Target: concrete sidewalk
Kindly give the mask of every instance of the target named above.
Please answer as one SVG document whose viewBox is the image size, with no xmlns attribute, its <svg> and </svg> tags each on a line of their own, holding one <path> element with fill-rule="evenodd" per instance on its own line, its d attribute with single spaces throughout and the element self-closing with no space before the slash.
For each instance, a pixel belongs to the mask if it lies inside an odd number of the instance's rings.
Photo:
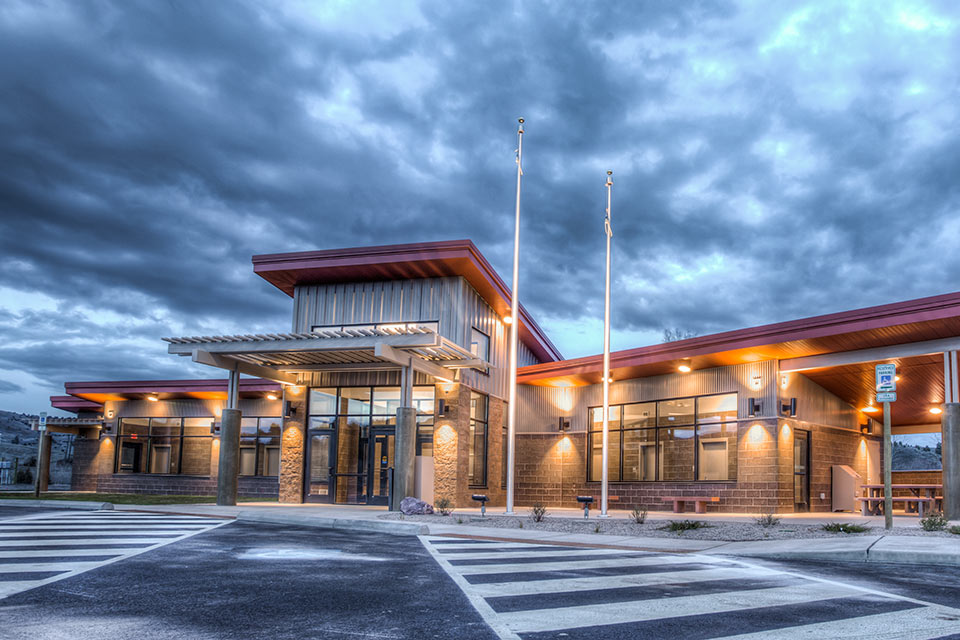
<svg viewBox="0 0 960 640">
<path fill-rule="evenodd" d="M 650 537 L 597 534 L 579 534 L 521 529 L 505 529 L 457 524 L 443 524 L 379 519 L 386 512 L 383 507 L 340 505 L 292 505 L 273 503 L 246 503 L 235 506 L 224 507 L 211 504 L 140 505 L 112 505 L 115 510 L 179 514 L 229 518 L 245 521 L 304 526 L 347 531 L 374 532 L 395 535 L 440 535 L 506 541 L 540 542 L 559 545 L 598 546 L 669 553 L 688 553 L 780 559 L 888 563 L 931 564 L 960 567 L 960 537 L 884 536 L 849 536 L 842 534 L 829 538 L 729 542 L 678 537 Z M 783 522 L 813 524 L 829 521 L 847 521 L 882 526 L 882 520 L 844 514 L 784 514 Z M 757 516 L 746 514 L 676 514 L 654 511 L 648 515 L 652 521 L 692 518 L 710 521 L 750 521 Z M 109 506 L 103 504 L 46 500 L 3 500 L 0 504 L 95 509 Z M 582 517 L 582 511 L 571 509 L 551 509 L 551 517 Z M 918 517 L 895 517 L 896 526 L 919 526 Z M 479 516 L 479 509 L 457 509 L 456 514 L 474 517 Z M 629 512 L 610 512 L 613 518 L 627 518 Z M 489 508 L 488 515 L 502 515 L 497 511 Z M 528 514 L 521 512 L 515 517 L 526 518 Z"/>
</svg>

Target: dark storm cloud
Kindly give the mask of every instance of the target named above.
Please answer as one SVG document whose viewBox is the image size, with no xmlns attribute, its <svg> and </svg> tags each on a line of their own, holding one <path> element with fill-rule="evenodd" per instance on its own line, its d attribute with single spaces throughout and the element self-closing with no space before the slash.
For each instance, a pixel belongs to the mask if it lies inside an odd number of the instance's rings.
<svg viewBox="0 0 960 640">
<path fill-rule="evenodd" d="M 251 274 L 250 254 L 470 237 L 510 280 L 516 116 L 526 117 L 521 298 L 571 356 L 595 352 L 600 344 L 561 341 L 574 328 L 601 317 L 604 171 L 614 169 L 615 330 L 654 339 L 664 326 L 705 333 L 957 289 L 960 264 L 955 245 L 960 161 L 957 120 L 957 10 L 948 3 L 888 9 L 872 3 L 616 3 L 611 6 L 561 3 L 312 3 L 7 2 L 0 10 L 0 272 L 0 364 L 56 388 L 66 379 L 197 375 L 158 342 L 161 335 L 285 329 L 289 322 L 289 299 Z"/>
<path fill-rule="evenodd" d="M 8 382 L 9 381 L 0 380 L 0 395 L 6 394 L 21 393 L 24 391 L 23 387 L 14 383 Z"/>
</svg>

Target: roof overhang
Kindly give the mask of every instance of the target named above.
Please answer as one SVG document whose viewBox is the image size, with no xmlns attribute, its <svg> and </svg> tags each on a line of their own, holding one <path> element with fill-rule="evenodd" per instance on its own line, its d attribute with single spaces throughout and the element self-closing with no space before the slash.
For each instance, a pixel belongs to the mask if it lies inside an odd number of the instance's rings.
<svg viewBox="0 0 960 640">
<path fill-rule="evenodd" d="M 320 371 L 346 371 L 392 369 L 407 366 L 441 380 L 452 381 L 460 368 L 473 368 L 486 371 L 490 365 L 434 331 L 414 324 L 393 324 L 331 329 L 319 329 L 310 333 L 283 333 L 244 335 L 166 338 L 169 353 L 182 356 L 190 356 L 195 362 L 273 380 L 283 384 L 298 384 L 298 374 Z"/>
<path fill-rule="evenodd" d="M 210 399 L 225 400 L 227 396 L 227 381 L 223 379 L 196 379 L 190 380 L 105 381 L 91 382 L 65 382 L 65 390 L 71 396 L 92 402 L 99 406 L 108 401 L 142 400 L 153 395 L 161 400 L 176 399 Z M 279 391 L 280 385 L 270 380 L 242 378 L 239 383 L 240 398 L 262 397 L 267 394 Z"/>
<path fill-rule="evenodd" d="M 782 370 L 802 373 L 854 406 L 863 406 L 873 388 L 873 363 L 878 361 L 893 362 L 910 373 L 902 382 L 913 386 L 909 394 L 905 390 L 893 408 L 894 423 L 911 424 L 930 420 L 928 409 L 931 404 L 943 402 L 943 352 L 960 349 L 960 292 L 738 330 L 611 353 L 611 375 L 616 380 L 675 373 L 680 364 L 702 369 L 777 359 Z M 519 369 L 518 381 L 527 384 L 561 387 L 600 383 L 603 356 L 597 356 L 530 366 Z"/>
<path fill-rule="evenodd" d="M 471 241 L 467 240 L 450 241 L 261 255 L 253 256 L 254 272 L 292 297 L 296 285 L 347 282 L 381 281 L 452 276 L 463 276 L 501 318 L 510 314 L 511 294 L 509 288 Z M 521 305 L 519 313 L 520 339 L 543 362 L 559 361 L 562 356 L 543 331 Z"/>
<path fill-rule="evenodd" d="M 102 410 L 102 404 L 100 403 L 77 397 L 68 395 L 64 396 L 50 396 L 50 402 L 52 407 L 57 409 L 74 413 L 87 412 L 98 412 Z"/>
</svg>

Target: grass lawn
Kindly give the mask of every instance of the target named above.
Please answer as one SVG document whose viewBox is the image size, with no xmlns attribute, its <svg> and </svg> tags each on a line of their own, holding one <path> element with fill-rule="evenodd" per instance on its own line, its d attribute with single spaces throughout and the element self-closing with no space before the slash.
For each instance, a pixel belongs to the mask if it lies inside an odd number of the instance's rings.
<svg viewBox="0 0 960 640">
<path fill-rule="evenodd" d="M 76 492 L 43 493 L 40 499 L 49 500 L 67 500 L 105 502 L 117 504 L 145 505 L 186 504 L 215 503 L 215 496 L 167 495 L 124 494 Z M 0 499 L 34 499 L 34 494 L 30 492 L 0 492 Z M 278 502 L 277 498 L 256 497 L 258 498 L 240 497 L 237 502 Z"/>
</svg>

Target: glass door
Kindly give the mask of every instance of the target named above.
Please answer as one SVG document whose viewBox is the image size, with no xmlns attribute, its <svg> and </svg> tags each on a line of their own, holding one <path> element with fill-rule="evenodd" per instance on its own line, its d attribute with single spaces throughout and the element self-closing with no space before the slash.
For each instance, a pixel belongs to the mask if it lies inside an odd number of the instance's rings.
<svg viewBox="0 0 960 640">
<path fill-rule="evenodd" d="M 330 454 L 333 442 L 333 435 L 332 430 L 310 430 L 308 438 L 308 450 L 307 455 L 308 465 L 306 483 L 307 483 L 306 500 L 310 502 L 331 502 L 332 493 L 331 488 L 331 458 Z"/>
<path fill-rule="evenodd" d="M 368 491 L 367 504 L 387 505 L 388 501 L 390 485 L 389 481 L 390 469 L 394 468 L 395 442 L 395 432 L 372 431 L 369 441 L 370 445 Z"/>
<path fill-rule="evenodd" d="M 810 499 L 809 478 L 810 460 L 809 431 L 794 430 L 794 484 L 795 512 L 808 512 L 810 508 Z"/>
</svg>

